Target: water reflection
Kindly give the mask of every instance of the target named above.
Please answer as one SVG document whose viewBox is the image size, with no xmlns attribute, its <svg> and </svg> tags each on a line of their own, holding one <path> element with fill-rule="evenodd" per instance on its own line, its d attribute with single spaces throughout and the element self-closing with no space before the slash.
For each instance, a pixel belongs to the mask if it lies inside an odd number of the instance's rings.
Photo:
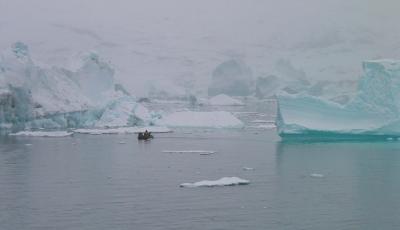
<svg viewBox="0 0 400 230">
<path fill-rule="evenodd" d="M 295 226 L 303 226 L 307 228 L 320 229 L 332 228 L 339 229 L 347 228 L 368 229 L 394 229 L 400 227 L 400 221 L 398 217 L 400 213 L 400 142 L 367 142 L 363 141 L 347 142 L 296 142 L 278 142 L 276 156 L 276 172 L 279 178 L 277 184 L 277 196 L 280 202 L 278 206 L 282 214 L 283 221 L 289 221 Z M 315 178 L 310 174 L 322 174 L 323 178 Z"/>
</svg>

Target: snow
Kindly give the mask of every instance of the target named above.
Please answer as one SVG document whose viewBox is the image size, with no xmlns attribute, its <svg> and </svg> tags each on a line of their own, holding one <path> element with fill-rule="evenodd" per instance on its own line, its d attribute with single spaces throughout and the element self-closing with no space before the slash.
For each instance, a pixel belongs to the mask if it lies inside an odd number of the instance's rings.
<svg viewBox="0 0 400 230">
<path fill-rule="evenodd" d="M 154 126 L 149 126 L 145 127 L 124 127 L 105 129 L 77 129 L 73 130 L 74 133 L 85 134 L 95 135 L 108 134 L 135 134 L 140 132 L 144 132 L 146 130 L 153 133 L 167 133 L 172 132 L 172 130 L 168 128 L 164 127 Z"/>
<path fill-rule="evenodd" d="M 342 134 L 377 136 L 392 135 L 396 136 L 400 135 L 400 62 L 393 60 L 375 60 L 363 62 L 363 67 L 364 73 L 359 82 L 358 90 L 355 98 L 344 104 L 335 103 L 319 97 L 311 96 L 305 94 L 293 95 L 283 94 L 278 96 L 278 111 L 277 122 L 278 132 L 281 136 L 296 135 L 304 135 L 321 133 L 325 134 L 344 135 Z"/>
<path fill-rule="evenodd" d="M 243 185 L 247 185 L 250 184 L 250 181 L 236 177 L 224 177 L 220 179 L 212 181 L 210 180 L 205 180 L 193 183 L 184 183 L 180 184 L 180 187 L 194 188 L 199 187 L 206 187 L 225 186 Z"/>
<path fill-rule="evenodd" d="M 170 114 L 163 117 L 155 123 L 161 126 L 180 127 L 190 127 L 213 128 L 243 128 L 243 123 L 237 118 L 229 112 L 221 111 L 205 112 L 189 111 L 183 111 L 179 112 L 175 112 Z"/>
<path fill-rule="evenodd" d="M 209 155 L 214 154 L 217 152 L 215 151 L 199 150 L 165 150 L 161 152 L 166 153 L 177 153 L 181 154 L 188 153 L 193 153 L 203 155 Z"/>
<path fill-rule="evenodd" d="M 20 131 L 22 132 L 12 133 L 8 135 L 15 136 L 24 136 L 41 137 L 64 137 L 73 135 L 73 133 L 72 132 L 62 131 Z"/>
<path fill-rule="evenodd" d="M 218 95 L 213 97 L 209 99 L 209 104 L 215 106 L 240 106 L 244 105 L 244 103 L 238 100 L 228 96 L 224 94 L 220 94 Z"/>
</svg>

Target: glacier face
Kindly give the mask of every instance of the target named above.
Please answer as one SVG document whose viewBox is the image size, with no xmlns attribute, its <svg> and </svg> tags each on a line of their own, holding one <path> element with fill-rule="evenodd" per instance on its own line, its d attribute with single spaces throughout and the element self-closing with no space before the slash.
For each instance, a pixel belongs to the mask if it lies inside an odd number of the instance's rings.
<svg viewBox="0 0 400 230">
<path fill-rule="evenodd" d="M 97 54 L 91 53 L 84 58 L 81 65 L 77 70 L 73 71 L 58 67 L 44 68 L 35 64 L 30 55 L 28 47 L 21 42 L 17 42 L 0 56 L 0 129 L 46 128 L 61 128 L 107 126 L 122 126 L 134 123 L 148 124 L 149 115 L 147 110 L 135 102 L 135 98 L 125 91 L 121 85 L 115 83 L 114 76 L 114 71 L 107 62 L 103 61 Z"/>
<path fill-rule="evenodd" d="M 358 88 L 355 97 L 345 104 L 341 104 L 318 97 L 302 94 L 292 95 L 286 94 L 282 94 L 277 97 L 278 101 L 278 109 L 277 122 L 278 133 L 282 136 L 313 134 L 346 134 L 369 135 L 391 135 L 400 136 L 400 96 L 400 62 L 395 60 L 373 60 L 363 62 L 363 67 L 364 73 L 358 84 Z"/>
</svg>

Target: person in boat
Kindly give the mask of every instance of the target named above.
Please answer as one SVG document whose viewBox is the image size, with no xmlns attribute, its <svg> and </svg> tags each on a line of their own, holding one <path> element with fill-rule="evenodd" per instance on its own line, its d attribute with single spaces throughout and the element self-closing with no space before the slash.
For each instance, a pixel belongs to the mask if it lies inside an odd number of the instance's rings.
<svg viewBox="0 0 400 230">
<path fill-rule="evenodd" d="M 147 140 L 154 137 L 153 136 L 150 131 L 149 133 L 146 129 L 144 133 L 140 132 L 138 134 L 138 139 L 141 140 Z"/>
<path fill-rule="evenodd" d="M 145 129 L 144 136 L 145 139 L 149 139 L 150 138 L 150 134 L 147 129 L 146 131 Z"/>
</svg>

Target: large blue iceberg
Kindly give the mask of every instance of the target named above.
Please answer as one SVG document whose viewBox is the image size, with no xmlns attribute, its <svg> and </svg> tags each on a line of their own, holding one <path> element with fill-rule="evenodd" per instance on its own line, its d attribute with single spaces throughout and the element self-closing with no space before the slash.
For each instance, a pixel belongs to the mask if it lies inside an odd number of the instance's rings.
<svg viewBox="0 0 400 230">
<path fill-rule="evenodd" d="M 277 96 L 278 104 L 278 111 L 276 123 L 278 132 L 281 137 L 307 137 L 311 136 L 320 137 L 339 136 L 376 137 L 395 137 L 400 136 L 400 61 L 390 60 L 374 60 L 363 62 L 363 69 L 364 73 L 359 82 L 358 88 L 355 97 L 345 104 L 340 104 L 324 99 L 304 94 L 291 95 L 287 94 L 282 94 Z"/>
</svg>

